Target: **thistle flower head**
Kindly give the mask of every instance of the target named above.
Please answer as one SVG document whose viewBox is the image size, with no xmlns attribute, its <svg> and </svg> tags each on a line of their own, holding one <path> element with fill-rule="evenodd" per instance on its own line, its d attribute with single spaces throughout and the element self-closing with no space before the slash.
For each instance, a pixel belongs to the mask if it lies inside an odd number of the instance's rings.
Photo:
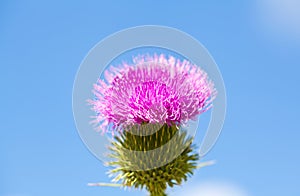
<svg viewBox="0 0 300 196">
<path fill-rule="evenodd" d="M 104 73 L 105 77 L 105 81 L 99 79 L 94 86 L 94 91 L 95 99 L 89 101 L 96 114 L 94 122 L 99 130 L 105 132 L 111 129 L 121 131 L 112 141 L 110 148 L 111 152 L 110 157 L 114 159 L 106 164 L 114 168 L 109 172 L 115 176 L 114 181 L 121 181 L 122 186 L 128 186 L 138 188 L 146 188 L 151 196 L 165 196 L 166 189 L 175 185 L 179 185 L 186 180 L 188 176 L 193 174 L 193 170 L 197 168 L 196 163 L 199 158 L 197 153 L 193 152 L 192 137 L 188 137 L 186 130 L 182 129 L 187 122 L 194 119 L 200 114 L 210 108 L 213 99 L 216 93 L 212 83 L 208 78 L 206 73 L 197 66 L 186 60 L 182 61 L 171 56 L 167 58 L 163 55 L 140 56 L 133 59 L 133 65 L 129 65 L 125 63 L 117 67 L 112 66 Z"/>
<path fill-rule="evenodd" d="M 212 82 L 208 80 L 207 74 L 197 66 L 186 60 L 182 61 L 171 56 L 167 58 L 163 55 L 155 55 L 151 56 L 140 56 L 133 59 L 133 65 L 129 65 L 125 63 L 117 67 L 112 66 L 104 73 L 106 81 L 100 80 L 94 85 L 94 90 L 95 100 L 88 100 L 96 114 L 94 122 L 98 130 L 105 132 L 111 129 L 122 131 L 129 125 L 148 123 L 156 123 L 172 125 L 173 124 L 183 124 L 205 111 L 209 108 L 216 93 Z"/>
</svg>

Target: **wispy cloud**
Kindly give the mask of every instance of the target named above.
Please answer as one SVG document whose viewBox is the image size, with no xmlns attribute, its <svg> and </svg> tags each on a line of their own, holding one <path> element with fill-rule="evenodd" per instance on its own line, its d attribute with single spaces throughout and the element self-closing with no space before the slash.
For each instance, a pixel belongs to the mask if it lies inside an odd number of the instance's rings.
<svg viewBox="0 0 300 196">
<path fill-rule="evenodd" d="M 234 184 L 226 182 L 207 182 L 203 183 L 191 185 L 190 187 L 185 187 L 184 190 L 180 190 L 175 193 L 171 195 L 178 196 L 184 196 L 188 195 L 189 196 L 249 196 L 249 194 L 247 194 L 245 190 L 244 190 L 240 187 Z"/>
<path fill-rule="evenodd" d="M 300 0 L 257 0 L 256 8 L 258 12 L 257 13 L 262 25 L 261 27 L 269 33 L 275 34 L 291 38 L 295 38 L 300 41 Z"/>
</svg>

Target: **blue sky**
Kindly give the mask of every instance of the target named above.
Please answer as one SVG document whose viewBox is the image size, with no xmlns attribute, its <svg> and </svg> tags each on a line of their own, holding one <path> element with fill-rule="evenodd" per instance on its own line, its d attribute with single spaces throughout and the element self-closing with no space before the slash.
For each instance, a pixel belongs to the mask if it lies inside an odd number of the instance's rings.
<svg viewBox="0 0 300 196">
<path fill-rule="evenodd" d="M 209 51 L 217 63 L 224 79 L 227 95 L 227 114 L 222 134 L 212 151 L 206 156 L 205 160 L 217 159 L 217 164 L 198 171 L 191 180 L 182 187 L 170 193 L 175 195 L 211 181 L 216 190 L 219 184 L 229 184 L 247 193 L 236 196 L 299 195 L 300 160 L 299 106 L 300 94 L 299 90 L 300 54 L 300 5 L 295 0 L 229 1 L 189 1 L 185 2 L 165 1 L 133 1 L 129 3 L 122 1 L 4 1 L 0 2 L 0 87 L 2 91 L 0 99 L 1 108 L 0 139 L 0 195 L 4 196 L 101 195 L 146 195 L 138 191 L 124 191 L 118 188 L 94 187 L 86 187 L 87 182 L 110 181 L 106 174 L 107 168 L 87 150 L 77 133 L 72 113 L 72 88 L 76 72 L 83 58 L 94 45 L 112 33 L 133 26 L 149 24 L 170 26 L 184 31 L 199 40 Z"/>
</svg>

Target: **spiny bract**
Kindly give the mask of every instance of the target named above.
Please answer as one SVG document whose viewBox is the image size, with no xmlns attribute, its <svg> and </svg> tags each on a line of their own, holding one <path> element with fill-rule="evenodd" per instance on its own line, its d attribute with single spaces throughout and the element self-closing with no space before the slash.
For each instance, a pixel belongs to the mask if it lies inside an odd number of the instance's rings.
<svg viewBox="0 0 300 196">
<path fill-rule="evenodd" d="M 197 153 L 193 153 L 192 138 L 188 137 L 185 131 L 178 129 L 175 125 L 171 126 L 164 124 L 159 130 L 154 133 L 147 133 L 147 130 L 151 130 L 150 126 L 156 126 L 154 125 L 150 125 L 144 129 L 146 133 L 140 130 L 138 131 L 140 132 L 128 130 L 115 137 L 115 140 L 110 148 L 112 151 L 111 157 L 115 160 L 107 164 L 114 167 L 109 173 L 117 174 L 113 181 L 121 181 L 124 186 L 139 188 L 145 188 L 149 191 L 151 196 L 163 196 L 168 186 L 180 185 L 184 181 L 186 181 L 188 176 L 193 174 L 193 170 L 197 167 L 196 165 L 199 158 Z"/>
</svg>

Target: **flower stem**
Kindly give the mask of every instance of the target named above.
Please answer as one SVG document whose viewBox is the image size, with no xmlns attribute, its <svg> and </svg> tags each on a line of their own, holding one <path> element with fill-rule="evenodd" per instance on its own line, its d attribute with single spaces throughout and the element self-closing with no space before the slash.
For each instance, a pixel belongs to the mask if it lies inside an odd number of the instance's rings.
<svg viewBox="0 0 300 196">
<path fill-rule="evenodd" d="M 150 192 L 150 196 L 167 196 L 167 195 L 164 190 L 159 191 L 157 190 L 153 191 L 148 191 Z"/>
</svg>

